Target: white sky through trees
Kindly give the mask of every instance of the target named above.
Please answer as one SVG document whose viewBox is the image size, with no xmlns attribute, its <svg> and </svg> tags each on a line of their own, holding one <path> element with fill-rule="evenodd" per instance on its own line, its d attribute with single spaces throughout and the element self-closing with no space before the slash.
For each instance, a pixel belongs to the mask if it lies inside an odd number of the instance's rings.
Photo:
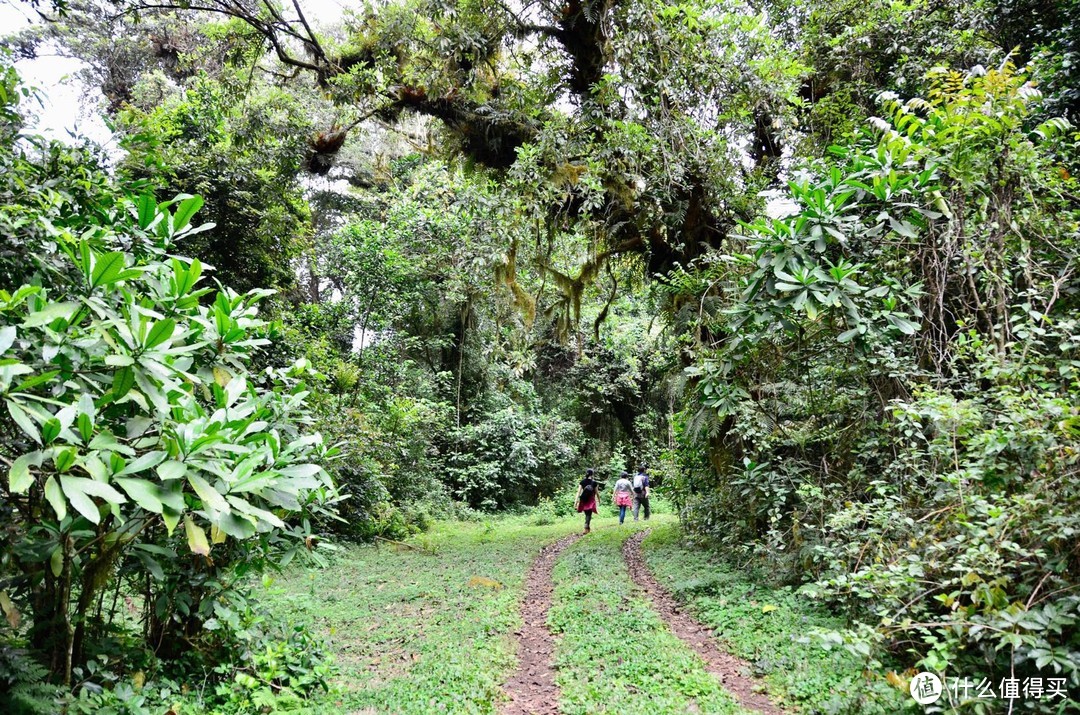
<svg viewBox="0 0 1080 715">
<path fill-rule="evenodd" d="M 59 53 L 54 42 L 46 42 L 39 45 L 37 58 L 17 60 L 16 67 L 26 85 L 38 90 L 38 101 L 27 102 L 22 109 L 27 116 L 27 131 L 74 144 L 84 138 L 105 146 L 110 144 L 113 135 L 102 118 L 101 107 L 96 105 L 101 93 L 97 88 L 87 88 L 76 75 L 85 66 L 82 61 Z M 18 0 L 0 0 L 0 37 L 19 32 L 42 21 L 29 3 Z M 362 8 L 362 3 L 357 0 L 302 0 L 301 5 L 314 24 L 325 27 L 338 21 L 347 7 Z"/>
<path fill-rule="evenodd" d="M 82 61 L 57 54 L 54 43 L 43 43 L 38 50 L 38 56 L 33 59 L 23 59 L 16 62 L 16 67 L 25 84 L 38 90 L 38 101 L 30 100 L 21 108 L 27 115 L 27 129 L 53 139 L 69 142 L 77 141 L 79 137 L 85 137 L 105 146 L 111 139 L 112 135 L 96 108 L 88 105 L 85 87 L 74 75 L 85 65 Z M 0 36 L 15 33 L 42 21 L 28 4 L 10 0 L 0 0 Z"/>
</svg>

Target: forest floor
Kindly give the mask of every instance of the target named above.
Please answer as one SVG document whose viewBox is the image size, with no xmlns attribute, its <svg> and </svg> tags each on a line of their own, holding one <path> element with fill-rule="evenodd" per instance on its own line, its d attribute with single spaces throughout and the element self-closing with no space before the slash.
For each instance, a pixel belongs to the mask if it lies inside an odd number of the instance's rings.
<svg viewBox="0 0 1080 715">
<path fill-rule="evenodd" d="M 336 684 L 316 712 L 361 714 L 489 713 L 493 715 L 714 714 L 804 712 L 828 708 L 828 699 L 860 684 L 861 664 L 798 641 L 812 628 L 836 625 L 793 592 L 750 582 L 697 549 L 685 548 L 673 516 L 657 515 L 649 522 L 618 524 L 614 517 L 596 518 L 592 534 L 581 536 L 579 518 L 539 525 L 537 516 L 503 518 L 489 522 L 440 523 L 405 546 L 343 547 L 323 569 L 294 568 L 263 586 L 263 597 L 282 620 L 312 624 L 327 639 L 338 669 Z"/>
</svg>

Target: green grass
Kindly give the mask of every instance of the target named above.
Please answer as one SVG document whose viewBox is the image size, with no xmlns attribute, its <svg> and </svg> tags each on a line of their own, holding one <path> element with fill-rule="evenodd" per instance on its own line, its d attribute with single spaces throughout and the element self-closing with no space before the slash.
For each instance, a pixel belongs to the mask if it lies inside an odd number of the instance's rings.
<svg viewBox="0 0 1080 715">
<path fill-rule="evenodd" d="M 564 715 L 665 715 L 682 715 L 695 712 L 719 715 L 744 712 L 708 672 L 700 659 L 664 626 L 644 595 L 632 583 L 622 560 L 621 547 L 626 537 L 645 524 L 619 526 L 614 518 L 594 519 L 594 531 L 566 551 L 554 569 L 555 599 L 548 623 L 560 637 L 557 643 L 558 682 L 562 690 L 561 708 Z M 670 516 L 652 519 L 649 524 L 670 520 Z"/>
<path fill-rule="evenodd" d="M 340 674 L 338 691 L 323 704 L 320 712 L 410 714 L 495 712 L 501 697 L 500 687 L 515 667 L 513 633 L 520 625 L 518 605 L 528 567 L 542 545 L 577 528 L 577 521 L 564 520 L 544 527 L 533 526 L 527 517 L 494 520 L 485 524 L 441 523 L 410 543 L 435 549 L 435 554 L 390 547 L 344 547 L 327 569 L 292 569 L 258 594 L 279 617 L 294 622 L 307 622 L 329 639 Z"/>
<path fill-rule="evenodd" d="M 844 650 L 827 651 L 812 642 L 799 642 L 815 629 L 841 629 L 844 623 L 790 588 L 774 588 L 753 581 L 709 552 L 683 545 L 678 524 L 669 523 L 655 529 L 643 543 L 645 558 L 657 579 L 702 622 L 712 628 L 727 650 L 751 662 L 757 674 L 764 676 L 770 694 L 779 703 L 797 706 L 802 713 L 895 713 L 912 704 L 910 700 L 879 677 L 865 678 L 863 661 Z"/>
<path fill-rule="evenodd" d="M 501 687 L 515 668 L 513 632 L 520 627 L 519 605 L 525 574 L 542 545 L 581 528 L 580 516 L 538 527 L 536 514 L 481 523 L 444 522 L 410 542 L 422 551 L 391 547 L 343 547 L 326 569 L 295 567 L 255 594 L 285 622 L 306 623 L 327 638 L 340 672 L 334 693 L 313 708 L 312 712 L 364 714 L 495 713 L 502 699 Z M 720 715 L 744 712 L 707 671 L 698 657 L 665 627 L 649 602 L 629 578 L 620 552 L 624 539 L 645 524 L 619 526 L 614 516 L 594 519 L 594 531 L 565 552 L 554 569 L 555 597 L 548 623 L 557 634 L 556 661 L 564 715 L 679 715 L 696 712 Z M 789 589 L 763 587 L 704 551 L 684 546 L 673 515 L 658 515 L 648 523 L 654 532 L 644 541 L 644 555 L 657 578 L 719 635 L 728 649 L 753 663 L 776 700 L 806 713 L 894 713 L 909 702 L 888 698 L 894 691 L 879 678 L 867 681 L 860 661 L 845 651 L 828 652 L 797 639 L 815 628 L 837 628 L 843 624 Z"/>
</svg>

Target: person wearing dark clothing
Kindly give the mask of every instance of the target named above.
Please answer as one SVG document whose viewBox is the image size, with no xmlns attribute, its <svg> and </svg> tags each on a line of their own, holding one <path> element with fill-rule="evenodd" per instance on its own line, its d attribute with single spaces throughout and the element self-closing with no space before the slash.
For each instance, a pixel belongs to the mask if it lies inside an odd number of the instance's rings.
<svg viewBox="0 0 1080 715">
<path fill-rule="evenodd" d="M 644 467 L 639 467 L 638 473 L 635 476 L 633 481 L 634 501 L 633 513 L 634 521 L 638 521 L 639 512 L 643 507 L 644 515 L 644 520 L 648 520 L 650 516 L 649 493 L 650 495 L 649 478 Z"/>
<path fill-rule="evenodd" d="M 586 470 L 586 476 L 579 484 L 579 489 L 577 495 L 577 511 L 585 514 L 585 522 L 584 533 L 590 533 L 592 515 L 598 512 L 598 496 L 599 484 L 593 479 L 594 471 L 592 468 Z"/>
</svg>

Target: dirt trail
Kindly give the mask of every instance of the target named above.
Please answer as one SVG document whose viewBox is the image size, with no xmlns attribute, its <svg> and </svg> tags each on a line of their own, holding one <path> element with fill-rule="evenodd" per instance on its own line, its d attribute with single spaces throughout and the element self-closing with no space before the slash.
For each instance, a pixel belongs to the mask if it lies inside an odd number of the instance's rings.
<svg viewBox="0 0 1080 715">
<path fill-rule="evenodd" d="M 582 534 L 572 534 L 544 547 L 535 560 L 527 576 L 521 611 L 523 626 L 516 634 L 518 638 L 518 668 L 503 687 L 510 700 L 500 710 L 501 715 L 557 715 L 560 692 L 555 682 L 555 672 L 553 666 L 554 640 L 546 625 L 547 616 L 552 603 L 553 592 L 552 569 L 561 552 L 579 539 Z"/>
<path fill-rule="evenodd" d="M 655 609 L 674 633 L 690 647 L 705 661 L 708 671 L 718 678 L 723 687 L 734 696 L 742 707 L 769 715 L 783 715 L 784 711 L 763 694 L 754 691 L 761 686 L 756 680 L 744 674 L 750 667 L 748 663 L 720 649 L 712 638 L 710 631 L 688 614 L 683 612 L 675 600 L 653 576 L 646 564 L 641 551 L 641 541 L 649 534 L 647 530 L 636 533 L 625 541 L 623 548 L 623 554 L 632 578 L 649 596 Z"/>
</svg>

